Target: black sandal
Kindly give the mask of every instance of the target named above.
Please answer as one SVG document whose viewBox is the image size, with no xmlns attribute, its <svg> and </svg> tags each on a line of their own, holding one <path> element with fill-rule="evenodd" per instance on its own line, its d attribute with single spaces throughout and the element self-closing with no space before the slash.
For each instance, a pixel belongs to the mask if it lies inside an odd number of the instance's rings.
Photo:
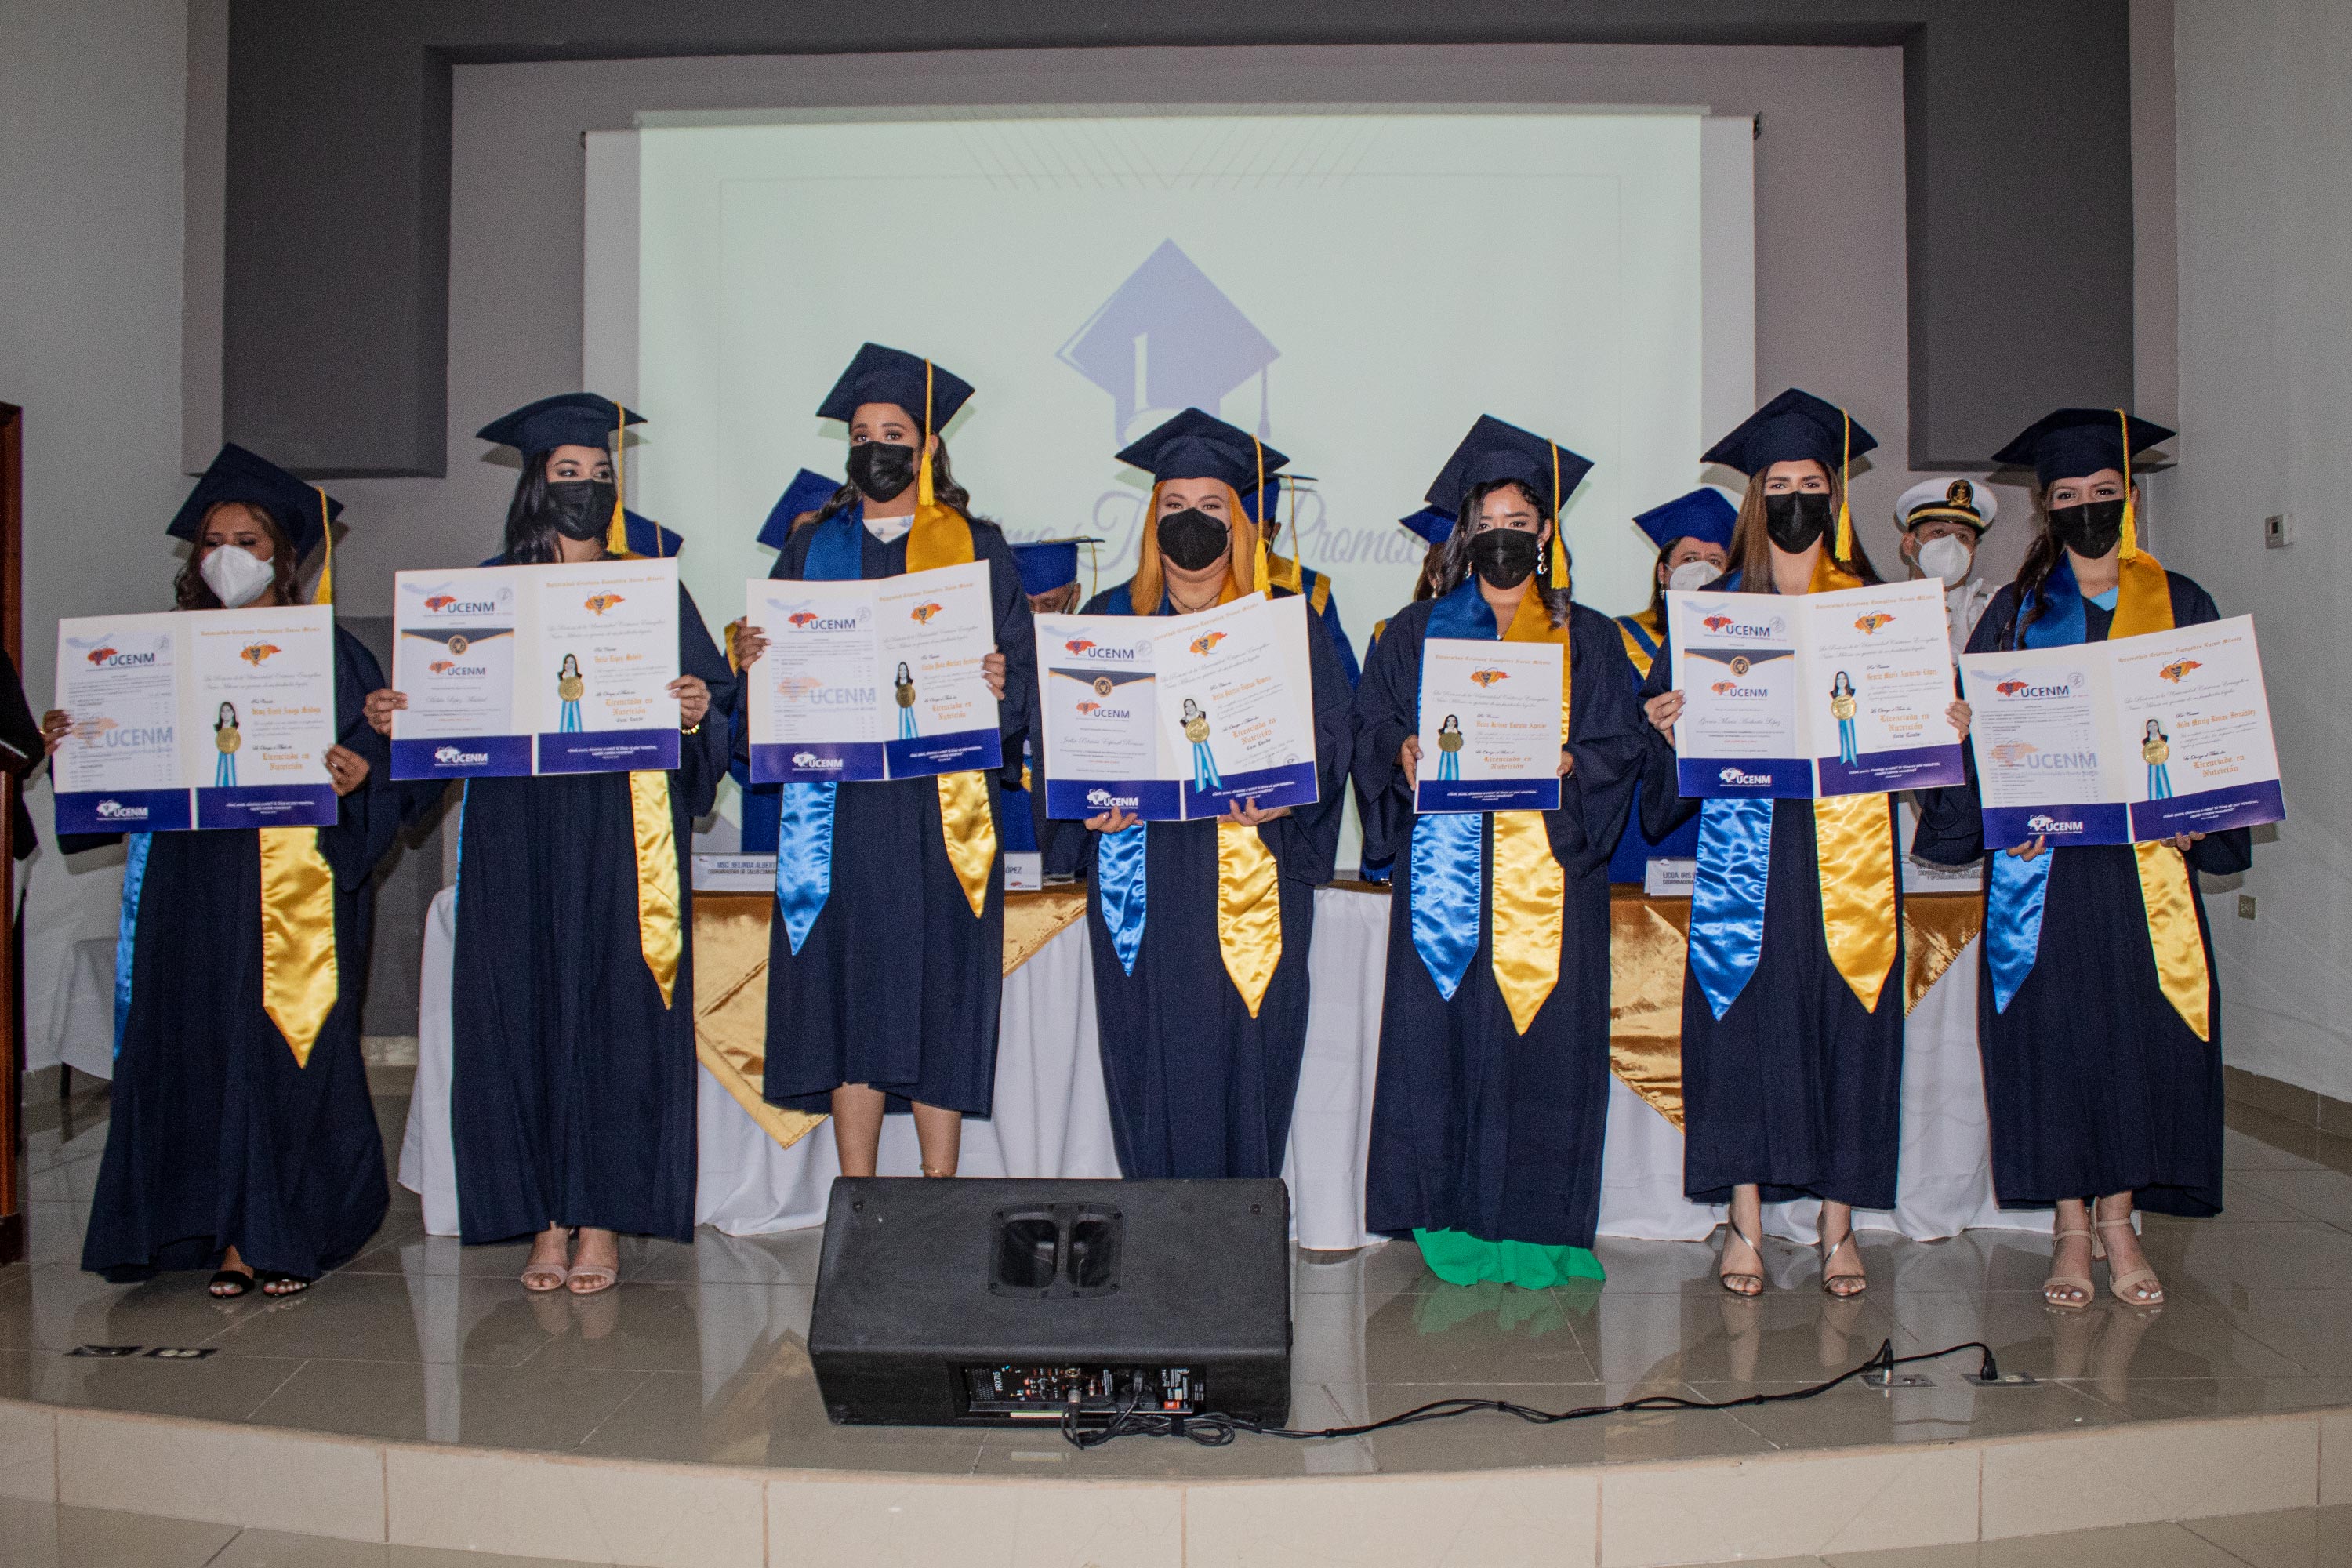
<svg viewBox="0 0 2352 1568">
<path fill-rule="evenodd" d="M 256 1273 L 265 1295 L 274 1300 L 282 1300 L 298 1295 L 308 1289 L 314 1281 L 310 1279 L 280 1271 L 261 1270 Z"/>
<path fill-rule="evenodd" d="M 208 1283 L 208 1292 L 213 1299 L 218 1300 L 231 1300 L 248 1293 L 255 1289 L 257 1279 L 255 1273 L 224 1268 L 216 1271 Z"/>
</svg>

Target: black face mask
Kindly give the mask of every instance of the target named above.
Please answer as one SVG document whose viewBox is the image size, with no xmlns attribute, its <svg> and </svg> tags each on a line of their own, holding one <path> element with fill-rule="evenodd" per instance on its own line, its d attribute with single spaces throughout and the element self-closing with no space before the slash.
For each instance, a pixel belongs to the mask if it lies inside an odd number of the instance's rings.
<svg viewBox="0 0 2352 1568">
<path fill-rule="evenodd" d="M 1829 494 L 1790 491 L 1769 495 L 1764 499 L 1766 530 L 1770 542 L 1780 549 L 1792 554 L 1803 552 L 1826 533 L 1834 519 Z"/>
<path fill-rule="evenodd" d="M 607 479 L 549 481 L 546 485 L 546 512 L 560 533 L 574 541 L 586 542 L 606 536 L 617 497 L 614 483 Z"/>
<path fill-rule="evenodd" d="M 1495 527 L 1475 536 L 1470 544 L 1470 563 L 1477 576 L 1493 588 L 1507 591 L 1520 585 L 1536 569 L 1540 546 L 1535 533 L 1514 528 Z"/>
<path fill-rule="evenodd" d="M 1156 521 L 1156 539 L 1160 553 L 1169 562 L 1184 572 L 1202 572 L 1223 558 L 1228 547 L 1229 531 L 1223 522 L 1195 507 L 1162 515 Z"/>
<path fill-rule="evenodd" d="M 864 442 L 852 447 L 846 463 L 847 478 L 866 498 L 884 502 L 893 500 L 915 482 L 917 472 L 914 447 L 880 442 Z"/>
<path fill-rule="evenodd" d="M 2116 549 L 2120 541 L 2125 502 L 2119 497 L 2049 510 L 2051 533 L 2062 546 L 2086 559 L 2102 558 Z"/>
</svg>

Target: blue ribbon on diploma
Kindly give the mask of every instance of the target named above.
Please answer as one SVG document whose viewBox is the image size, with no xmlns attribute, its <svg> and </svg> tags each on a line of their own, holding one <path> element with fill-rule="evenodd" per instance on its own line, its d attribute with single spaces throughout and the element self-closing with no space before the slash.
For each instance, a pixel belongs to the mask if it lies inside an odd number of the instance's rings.
<svg viewBox="0 0 2352 1568">
<path fill-rule="evenodd" d="M 779 913 L 784 921 L 791 953 L 797 955 L 829 897 L 837 785 L 831 783 L 786 783 L 779 785 L 780 807 L 775 889 Z M 812 526 L 814 532 L 804 562 L 803 580 L 847 581 L 863 577 L 862 501 Z"/>
<path fill-rule="evenodd" d="M 1418 814 L 1411 835 L 1411 934 L 1413 946 L 1444 999 L 1451 1000 L 1465 974 L 1479 944 L 1483 918 L 1485 817 L 1482 813 Z M 1501 633 L 1473 574 L 1434 605 L 1426 627 L 1426 638 L 1498 641 Z"/>
</svg>

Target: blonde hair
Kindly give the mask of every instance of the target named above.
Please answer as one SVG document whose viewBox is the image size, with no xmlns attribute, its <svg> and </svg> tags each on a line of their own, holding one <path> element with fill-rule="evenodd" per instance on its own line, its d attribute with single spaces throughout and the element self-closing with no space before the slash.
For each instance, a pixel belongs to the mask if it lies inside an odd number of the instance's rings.
<svg viewBox="0 0 2352 1568">
<path fill-rule="evenodd" d="M 1164 591 L 1164 574 L 1157 546 L 1156 531 L 1162 484 L 1155 482 L 1148 500 L 1136 571 L 1128 584 L 1133 614 L 1156 615 Z M 1256 590 L 1255 575 L 1260 526 L 1244 512 L 1238 493 L 1229 484 L 1222 485 L 1229 512 L 1228 578 L 1237 597 Z"/>
</svg>

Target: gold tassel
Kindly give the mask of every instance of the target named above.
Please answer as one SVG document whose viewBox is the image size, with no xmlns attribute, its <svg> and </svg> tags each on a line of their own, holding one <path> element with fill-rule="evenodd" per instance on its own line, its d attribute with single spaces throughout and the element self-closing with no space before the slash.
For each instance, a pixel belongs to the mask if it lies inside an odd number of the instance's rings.
<svg viewBox="0 0 2352 1568">
<path fill-rule="evenodd" d="M 2132 442 L 2127 413 L 2119 407 L 2116 412 L 2120 424 L 2123 446 L 2123 473 L 2126 489 L 2118 550 L 2120 562 L 2130 562 L 2138 555 L 2137 534 L 2136 500 L 2131 471 Z M 2204 1038 L 2203 1031 L 2200 1029 L 2200 1037 Z"/>
<path fill-rule="evenodd" d="M 311 827 L 258 829 L 263 996 L 265 1010 L 289 1045 L 299 1068 L 304 1066 L 338 998 L 339 984 L 334 922 L 334 876 L 319 845 L 319 830 Z"/>
<path fill-rule="evenodd" d="M 1853 560 L 1853 540 L 1849 501 L 1852 419 L 1848 412 L 1841 408 L 1843 432 L 1840 482 L 1840 500 L 1835 540 L 1835 556 L 1841 563 Z"/>
<path fill-rule="evenodd" d="M 320 497 L 325 555 L 314 599 L 314 604 L 331 605 L 333 602 L 332 522 L 328 497 L 322 487 L 314 487 Z"/>
<path fill-rule="evenodd" d="M 1268 571 L 1268 529 L 1265 519 L 1261 515 L 1257 520 L 1252 584 L 1255 591 L 1270 595 Z M 1263 444 L 1253 436 L 1253 444 L 1255 454 L 1257 483 L 1255 507 L 1262 514 L 1265 509 L 1265 479 Z M 1253 1003 L 1252 1010 L 1255 1016 L 1255 1006 Z"/>
<path fill-rule="evenodd" d="M 608 555 L 620 558 L 628 554 L 625 504 L 625 475 L 626 411 L 616 403 L 616 428 L 614 452 L 616 469 L 614 506 L 609 521 L 605 547 Z"/>
<path fill-rule="evenodd" d="M 1218 820 L 1218 938 L 1223 967 L 1254 1019 L 1281 959 L 1283 941 L 1277 865 L 1256 827 Z"/>
<path fill-rule="evenodd" d="M 1564 591 L 1569 585 L 1559 471 L 1559 449 L 1556 443 L 1548 443 L 1550 448 L 1552 468 L 1553 534 L 1549 577 L 1551 588 Z"/>
<path fill-rule="evenodd" d="M 639 770 L 629 774 L 635 837 L 640 949 L 667 1008 L 671 1005 L 682 953 L 681 909 L 677 858 L 667 773 Z"/>
</svg>

